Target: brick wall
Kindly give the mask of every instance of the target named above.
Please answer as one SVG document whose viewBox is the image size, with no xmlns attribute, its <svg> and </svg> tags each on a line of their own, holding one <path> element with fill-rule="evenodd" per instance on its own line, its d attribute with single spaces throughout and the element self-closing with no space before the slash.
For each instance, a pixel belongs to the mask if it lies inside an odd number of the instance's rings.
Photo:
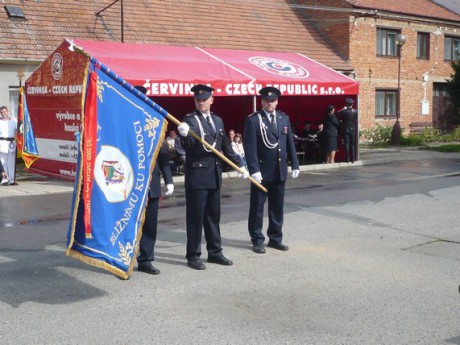
<svg viewBox="0 0 460 345">
<path fill-rule="evenodd" d="M 408 129 L 411 122 L 432 122 L 433 98 L 433 82 L 443 82 L 451 77 L 452 69 L 449 62 L 444 62 L 444 34 L 456 36 L 460 26 L 448 26 L 444 24 L 440 27 L 433 23 L 415 22 L 385 19 L 369 16 L 361 16 L 356 13 L 347 12 L 343 2 L 339 0 L 323 0 L 320 5 L 335 8 L 340 8 L 344 11 L 333 11 L 305 10 L 305 15 L 311 19 L 317 29 L 325 35 L 340 55 L 346 59 L 354 69 L 356 73 L 356 78 L 360 83 L 359 108 L 361 129 L 371 127 L 378 123 L 385 125 L 393 125 L 396 117 L 384 118 L 375 118 L 375 90 L 381 88 L 397 90 L 398 82 L 398 57 L 376 57 L 376 45 L 377 27 L 383 27 L 393 29 L 400 29 L 407 39 L 401 53 L 401 75 L 400 82 L 401 90 L 400 121 L 403 129 Z M 416 58 L 417 32 L 430 33 L 430 60 L 421 60 Z M 429 103 L 429 114 L 425 116 L 421 115 L 421 102 L 425 96 Z M 422 78 L 424 73 L 428 73 L 428 82 L 424 84 Z"/>
<path fill-rule="evenodd" d="M 432 93 L 434 81 L 443 82 L 450 77 L 452 70 L 449 62 L 444 62 L 444 34 L 453 34 L 453 28 L 444 28 L 438 31 L 438 27 L 434 25 L 418 24 L 369 18 L 361 18 L 356 20 L 356 24 L 352 26 L 350 43 L 351 41 L 349 61 L 356 71 L 357 79 L 360 83 L 360 104 L 361 126 L 366 127 L 379 123 L 386 125 L 394 124 L 394 118 L 375 119 L 375 89 L 380 88 L 397 89 L 398 67 L 398 57 L 376 57 L 376 27 L 382 27 L 400 29 L 407 39 L 401 51 L 401 74 L 400 78 L 401 90 L 401 109 L 400 118 L 402 127 L 407 129 L 411 122 L 432 121 Z M 430 33 L 430 60 L 416 59 L 417 38 L 417 32 L 423 32 Z M 426 98 L 431 106 L 428 116 L 421 115 L 421 102 L 425 96 L 422 78 L 425 73 L 429 76 L 426 85 Z M 440 32 L 439 36 L 433 33 Z"/>
</svg>

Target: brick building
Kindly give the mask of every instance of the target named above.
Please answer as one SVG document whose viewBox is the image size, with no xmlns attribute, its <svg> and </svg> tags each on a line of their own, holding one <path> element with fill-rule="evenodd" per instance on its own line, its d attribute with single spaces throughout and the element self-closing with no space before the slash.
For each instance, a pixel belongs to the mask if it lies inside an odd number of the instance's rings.
<svg viewBox="0 0 460 345">
<path fill-rule="evenodd" d="M 166 45 L 290 52 L 299 52 L 336 70 L 348 73 L 353 69 L 335 50 L 333 46 L 303 17 L 302 10 L 295 8 L 285 1 L 275 0 L 256 0 L 150 1 L 81 0 L 77 1 L 65 0 L 2 0 L 0 10 L 0 104 L 11 103 L 11 109 L 17 96 L 18 70 L 24 70 L 26 79 L 46 57 L 66 38 Z"/>
<path fill-rule="evenodd" d="M 314 4 L 323 6 L 322 10 L 305 7 L 305 14 L 319 31 L 328 37 L 337 50 L 354 68 L 356 78 L 360 83 L 360 127 L 369 127 L 377 123 L 384 125 L 392 125 L 395 121 L 398 108 L 398 69 L 400 73 L 400 118 L 402 128 L 409 129 L 409 124 L 417 122 L 427 122 L 442 130 L 452 129 L 452 111 L 445 88 L 445 82 L 452 74 L 451 61 L 460 59 L 460 16 L 429 0 L 407 0 L 403 1 L 391 0 L 382 1 L 374 0 L 356 0 L 350 1 L 330 0 L 314 1 Z M 407 41 L 402 46 L 397 44 L 398 33 L 404 35 Z M 302 4 L 311 6 L 312 1 L 302 1 Z M 401 58 L 399 62 L 398 51 Z"/>
<path fill-rule="evenodd" d="M 308 0 L 286 1 L 274 0 L 144 1 L 82 0 L 78 1 L 60 0 L 1 0 L 0 17 L 0 104 L 8 104 L 14 110 L 17 96 L 18 73 L 24 72 L 25 78 L 66 38 L 189 46 L 254 50 L 298 52 L 342 73 L 354 76 L 361 83 L 359 101 L 360 127 L 369 127 L 377 123 L 391 125 L 395 122 L 398 96 L 398 58 L 395 38 L 398 33 L 404 34 L 407 40 L 401 51 L 401 124 L 404 129 L 412 122 L 427 121 L 442 129 L 452 124 L 443 84 L 451 75 L 450 61 L 459 58 L 457 48 L 460 44 L 460 16 L 429 0 L 380 1 L 374 0 Z"/>
</svg>

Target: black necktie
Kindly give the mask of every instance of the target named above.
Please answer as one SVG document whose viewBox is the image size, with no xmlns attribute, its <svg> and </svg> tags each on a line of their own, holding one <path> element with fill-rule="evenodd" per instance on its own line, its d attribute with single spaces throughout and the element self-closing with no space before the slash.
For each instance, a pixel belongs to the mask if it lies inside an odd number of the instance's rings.
<svg viewBox="0 0 460 345">
<path fill-rule="evenodd" d="M 275 118 L 276 115 L 274 114 L 270 114 L 271 119 L 271 123 L 274 130 L 278 129 L 277 128 Z"/>
<path fill-rule="evenodd" d="M 206 119 L 209 126 L 214 133 L 215 131 L 214 127 L 211 121 L 211 117 L 210 116 L 206 116 Z"/>
</svg>

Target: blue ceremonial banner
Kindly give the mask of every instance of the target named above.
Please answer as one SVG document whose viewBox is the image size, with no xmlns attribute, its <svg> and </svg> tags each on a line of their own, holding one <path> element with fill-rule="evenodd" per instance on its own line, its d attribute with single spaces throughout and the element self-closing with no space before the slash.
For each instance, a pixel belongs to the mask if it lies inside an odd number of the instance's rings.
<svg viewBox="0 0 460 345">
<path fill-rule="evenodd" d="M 143 222 L 151 172 L 168 124 L 161 111 L 157 111 L 149 99 L 97 61 L 92 58 L 87 73 L 84 104 L 80 145 L 67 245 L 67 254 L 88 264 L 103 268 L 126 280 L 131 274 L 136 256 Z"/>
<path fill-rule="evenodd" d="M 25 165 L 27 169 L 39 158 L 38 151 L 28 109 L 24 89 L 21 85 L 19 91 L 18 116 L 18 122 L 17 145 L 17 149 L 24 161 Z"/>
</svg>

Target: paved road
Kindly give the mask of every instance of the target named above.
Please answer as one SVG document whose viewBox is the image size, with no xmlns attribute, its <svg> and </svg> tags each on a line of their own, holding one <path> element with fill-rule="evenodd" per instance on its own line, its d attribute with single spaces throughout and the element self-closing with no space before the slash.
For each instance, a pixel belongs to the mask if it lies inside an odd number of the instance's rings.
<svg viewBox="0 0 460 345">
<path fill-rule="evenodd" d="M 0 344 L 180 344 L 201 343 L 224 344 L 311 344 L 319 345 L 396 344 L 460 344 L 459 313 L 459 260 L 458 207 L 460 196 L 460 156 L 413 152 L 387 158 L 396 152 L 374 154 L 373 160 L 385 164 L 358 164 L 344 168 L 305 170 L 299 179 L 289 181 L 286 202 L 285 241 L 291 246 L 288 252 L 267 251 L 266 255 L 257 255 L 250 250 L 246 227 L 248 191 L 246 182 L 234 178 L 224 179 L 222 227 L 224 251 L 236 263 L 231 268 L 208 264 L 206 271 L 196 272 L 186 267 L 184 218 L 179 215 L 184 211 L 183 187 L 179 181 L 174 198 L 162 200 L 161 227 L 157 249 L 157 265 L 163 272 L 154 277 L 134 272 L 130 280 L 122 281 L 112 275 L 64 256 L 70 191 L 0 197 L 0 315 Z"/>
</svg>

